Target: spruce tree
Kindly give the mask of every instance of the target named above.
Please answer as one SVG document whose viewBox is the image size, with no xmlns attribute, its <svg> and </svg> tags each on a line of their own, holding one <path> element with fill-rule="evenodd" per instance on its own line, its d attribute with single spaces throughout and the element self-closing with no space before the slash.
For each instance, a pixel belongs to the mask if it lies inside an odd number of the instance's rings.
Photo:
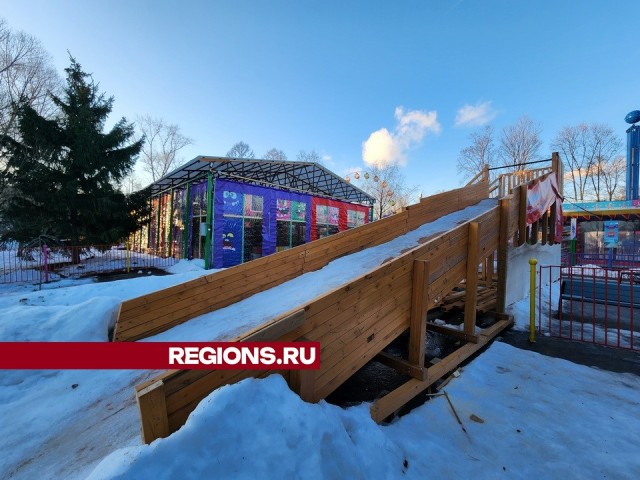
<svg viewBox="0 0 640 480">
<path fill-rule="evenodd" d="M 60 111 L 55 119 L 45 119 L 27 104 L 19 108 L 19 138 L 4 140 L 8 160 L 11 195 L 6 204 L 3 219 L 5 226 L 4 239 L 27 241 L 44 234 L 54 236 L 73 245 L 111 244 L 120 241 L 138 228 L 148 215 L 148 191 L 126 196 L 117 186 L 131 170 L 142 147 L 142 139 L 134 140 L 134 126 L 123 118 L 104 134 L 105 123 L 113 105 L 113 97 L 106 98 L 98 89 L 91 76 L 83 71 L 75 59 L 71 58 L 71 65 L 65 70 L 67 74 L 64 95 L 50 96 Z"/>
</svg>

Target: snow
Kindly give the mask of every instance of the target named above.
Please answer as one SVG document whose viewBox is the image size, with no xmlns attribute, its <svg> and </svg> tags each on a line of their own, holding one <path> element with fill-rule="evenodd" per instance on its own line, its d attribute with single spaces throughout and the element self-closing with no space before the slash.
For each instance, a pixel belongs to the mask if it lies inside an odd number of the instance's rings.
<svg viewBox="0 0 640 480">
<path fill-rule="evenodd" d="M 533 477 L 635 478 L 639 461 L 634 448 L 638 442 L 637 392 L 640 382 L 637 376 L 609 373 L 534 354 L 496 343 L 469 365 L 446 388 L 468 434 L 460 429 L 445 399 L 439 396 L 388 426 L 379 426 L 370 419 L 367 404 L 344 410 L 326 403 L 306 404 L 293 394 L 279 375 L 220 388 L 201 403 L 181 430 L 150 445 L 141 445 L 133 387 L 158 373 L 151 371 L 0 371 L 0 478 L 256 478 L 439 478 L 464 477 L 494 478 L 499 475 Z M 30 285 L 0 286 L 0 341 L 105 341 L 119 302 L 207 274 L 199 263 L 182 261 L 171 267 L 172 276 L 149 276 L 103 283 L 67 280 L 45 285 L 40 292 Z M 459 222 L 477 216 L 496 203 L 488 201 L 436 221 L 387 244 L 336 260 L 320 271 L 309 273 L 280 287 L 156 336 L 166 340 L 227 338 L 319 294 L 318 285 L 333 279 L 335 287 L 368 271 L 402 250 L 416 245 L 420 238 L 450 229 Z M 524 316 L 518 303 L 513 306 L 518 326 L 528 325 L 528 309 Z M 485 420 L 482 424 L 470 420 L 471 413 Z"/>
<path fill-rule="evenodd" d="M 377 425 L 370 418 L 367 405 L 344 409 L 324 403 L 306 404 L 290 391 L 281 376 L 272 376 L 262 380 L 249 380 L 214 391 L 195 410 L 184 427 L 167 439 L 161 439 L 148 446 L 137 446 L 119 450 L 103 460 L 89 478 L 94 479 L 137 478 L 169 479 L 176 478 L 467 478 L 492 479 L 504 475 L 509 478 L 635 478 L 640 464 L 637 448 L 638 437 L 637 390 L 640 386 L 640 378 L 630 374 L 615 374 L 520 350 L 502 343 L 495 343 L 481 357 L 464 368 L 461 376 L 451 381 L 446 389 L 467 433 L 458 424 L 445 398 L 437 397 L 388 426 Z"/>
</svg>

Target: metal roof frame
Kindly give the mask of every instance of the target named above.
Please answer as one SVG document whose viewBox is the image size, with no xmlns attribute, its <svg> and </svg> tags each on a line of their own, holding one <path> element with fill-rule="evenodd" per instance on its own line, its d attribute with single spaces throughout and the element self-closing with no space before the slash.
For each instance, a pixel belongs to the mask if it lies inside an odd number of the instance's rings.
<svg viewBox="0 0 640 480">
<path fill-rule="evenodd" d="M 296 191 L 358 203 L 371 205 L 375 204 L 375 199 L 360 189 L 319 164 L 311 162 L 284 161 L 204 156 L 199 156 L 162 177 L 151 185 L 151 190 L 154 195 L 199 178 L 210 172 L 217 178 L 234 179 L 254 184 L 279 188 Z"/>
</svg>

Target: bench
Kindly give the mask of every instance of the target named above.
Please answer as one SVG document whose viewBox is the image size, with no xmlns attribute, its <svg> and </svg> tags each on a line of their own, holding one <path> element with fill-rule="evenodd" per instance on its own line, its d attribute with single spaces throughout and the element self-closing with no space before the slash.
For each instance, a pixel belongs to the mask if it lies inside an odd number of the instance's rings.
<svg viewBox="0 0 640 480">
<path fill-rule="evenodd" d="M 562 312 L 562 301 L 566 300 L 600 304 L 633 308 L 640 308 L 640 285 L 632 284 L 629 282 L 620 282 L 616 279 L 610 279 L 606 281 L 603 279 L 585 278 L 577 277 L 563 278 L 561 281 L 558 314 Z"/>
</svg>

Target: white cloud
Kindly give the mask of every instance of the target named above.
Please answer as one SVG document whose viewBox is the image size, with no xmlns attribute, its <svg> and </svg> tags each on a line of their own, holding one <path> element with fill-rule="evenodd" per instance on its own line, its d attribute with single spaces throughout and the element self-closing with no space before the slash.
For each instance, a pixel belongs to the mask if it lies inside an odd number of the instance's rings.
<svg viewBox="0 0 640 480">
<path fill-rule="evenodd" d="M 417 110 L 405 112 L 402 106 L 395 108 L 395 117 L 397 121 L 394 131 L 390 132 L 387 128 L 382 128 L 372 133 L 362 145 L 362 156 L 366 165 L 382 167 L 392 164 L 399 164 L 404 165 L 406 161 L 406 151 L 410 148 L 419 144 L 427 133 L 440 133 L 441 127 L 437 119 L 437 111 L 426 112 Z"/>
<path fill-rule="evenodd" d="M 495 118 L 496 112 L 491 107 L 491 100 L 473 105 L 466 104 L 458 110 L 455 120 L 455 127 L 466 126 L 481 126 L 486 124 Z"/>
</svg>

